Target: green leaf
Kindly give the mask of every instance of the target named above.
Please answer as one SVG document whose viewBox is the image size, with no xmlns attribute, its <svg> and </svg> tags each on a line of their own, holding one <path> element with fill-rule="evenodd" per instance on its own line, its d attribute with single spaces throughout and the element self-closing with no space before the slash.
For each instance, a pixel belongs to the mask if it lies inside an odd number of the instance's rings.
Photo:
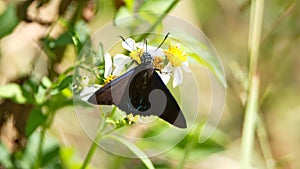
<svg viewBox="0 0 300 169">
<path fill-rule="evenodd" d="M 60 157 L 63 164 L 66 168 L 75 169 L 80 169 L 82 164 L 82 163 L 78 162 L 80 161 L 78 157 L 77 159 L 77 154 L 74 148 L 70 147 L 63 147 L 62 149 L 61 147 L 60 153 Z M 86 167 L 89 168 L 91 167 Z"/>
<path fill-rule="evenodd" d="M 45 88 L 49 88 L 52 84 L 52 83 L 48 77 L 43 77 L 41 81 L 41 85 Z"/>
<path fill-rule="evenodd" d="M 18 24 L 19 22 L 19 20 L 17 16 L 17 10 L 16 5 L 15 5 L 11 3 L 7 8 L 5 12 L 0 16 L 0 39 L 7 35 L 11 33 Z"/>
<path fill-rule="evenodd" d="M 172 2 L 173 4 L 174 0 L 163 0 L 165 1 L 157 0 L 146 0 L 148 1 L 144 1 L 144 2 L 139 10 L 140 13 L 146 12 L 161 13 L 167 9 L 171 4 Z"/>
<path fill-rule="evenodd" d="M 8 168 L 13 168 L 13 165 L 10 159 L 10 155 L 11 156 L 9 152 L 4 145 L 0 142 L 0 166 L 2 165 L 3 167 Z"/>
<path fill-rule="evenodd" d="M 124 0 L 125 3 L 128 9 L 133 12 L 134 8 L 134 2 L 136 1 L 132 0 Z"/>
<path fill-rule="evenodd" d="M 60 149 L 58 144 L 57 141 L 50 136 L 45 137 L 48 139 L 44 139 L 42 147 L 42 151 L 41 158 L 38 157 L 38 151 L 41 137 L 41 133 L 39 132 L 34 132 L 33 134 L 29 136 L 24 152 L 24 153 L 21 159 L 21 166 L 17 168 L 37 168 L 36 163 L 38 159 L 41 159 L 40 164 L 41 164 L 40 168 L 47 169 L 58 169 L 62 168 L 59 153 L 59 149 Z"/>
<path fill-rule="evenodd" d="M 59 37 L 55 40 L 53 41 L 55 44 L 55 46 L 65 46 L 69 44 L 72 44 L 73 40 L 72 39 L 72 35 L 71 33 L 67 31 L 68 32 L 66 32 Z"/>
<path fill-rule="evenodd" d="M 59 91 L 60 91 L 68 87 L 69 87 L 72 82 L 73 78 L 73 75 L 68 75 L 70 76 L 65 77 L 62 81 L 58 87 Z"/>
<path fill-rule="evenodd" d="M 154 169 L 154 167 L 151 161 L 144 152 L 132 143 L 120 137 L 119 137 L 112 135 L 108 135 L 104 137 L 106 138 L 110 138 L 119 142 L 124 145 L 134 153 L 144 164 L 148 169 Z"/>
<path fill-rule="evenodd" d="M 54 162 L 57 161 L 59 157 L 59 154 L 60 148 L 58 144 L 52 144 L 54 143 L 50 144 L 48 142 L 48 146 L 47 144 L 46 146 L 43 150 L 43 155 L 42 159 L 41 166 L 44 167 L 52 163 L 56 163 Z"/>
<path fill-rule="evenodd" d="M 131 11 L 126 7 L 122 6 L 117 12 L 115 15 L 114 24 L 118 26 L 129 27 L 133 25 L 135 23 L 136 19 L 132 17 L 128 17 L 132 15 Z M 127 19 L 124 19 L 125 18 Z"/>
<path fill-rule="evenodd" d="M 185 41 L 187 45 L 189 46 L 184 48 L 187 52 L 189 57 L 193 59 L 193 61 L 196 61 L 196 63 L 203 65 L 214 74 L 224 87 L 227 88 L 226 78 L 224 73 L 223 68 L 217 54 L 211 46 L 207 45 L 210 42 L 205 42 L 205 39 L 200 41 L 200 40 L 192 36 L 188 36 L 179 32 L 178 31 L 177 35 L 181 40 Z"/>
<path fill-rule="evenodd" d="M 88 25 L 87 22 L 83 21 L 84 20 L 79 20 L 81 21 L 76 22 L 76 24 L 74 28 L 75 30 L 76 36 L 79 40 L 81 43 L 81 45 L 84 44 L 88 39 L 90 35 L 90 30 Z M 79 52 L 81 51 L 82 47 L 83 46 L 81 46 Z"/>
<path fill-rule="evenodd" d="M 220 64 L 219 60 L 216 58 L 217 56 L 212 55 L 211 52 L 207 51 L 209 50 L 205 48 L 201 48 L 201 45 L 197 45 L 200 46 L 197 50 L 199 51 L 200 55 L 200 56 L 195 53 L 188 55 L 192 58 L 197 62 L 200 64 L 204 65 L 207 68 L 213 73 L 222 84 L 225 88 L 227 88 L 226 77 L 225 79 L 225 74 L 221 65 Z"/>
<path fill-rule="evenodd" d="M 23 96 L 21 87 L 17 84 L 13 83 L 9 83 L 11 84 L 8 84 L 0 86 L 0 97 L 4 98 L 11 99 L 15 102 L 21 104 L 27 103 L 26 102 L 26 98 Z"/>
<path fill-rule="evenodd" d="M 29 136 L 33 133 L 35 129 L 46 121 L 47 117 L 42 113 L 40 109 L 33 109 L 30 113 L 28 119 L 25 130 L 25 135 L 28 137 Z"/>
</svg>

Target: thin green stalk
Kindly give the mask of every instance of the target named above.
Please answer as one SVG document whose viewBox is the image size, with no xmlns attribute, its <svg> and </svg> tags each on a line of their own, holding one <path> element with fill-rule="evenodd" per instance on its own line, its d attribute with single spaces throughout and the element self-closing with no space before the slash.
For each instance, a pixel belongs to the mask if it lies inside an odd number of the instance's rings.
<svg viewBox="0 0 300 169">
<path fill-rule="evenodd" d="M 81 169 L 85 169 L 90 162 L 94 154 L 98 144 L 97 143 L 99 142 L 103 135 L 103 129 L 105 129 L 105 127 L 100 127 L 100 130 L 98 131 L 96 136 L 94 140 L 93 139 L 93 143 L 89 149 L 88 153 L 81 167 Z"/>
<path fill-rule="evenodd" d="M 268 139 L 267 133 L 263 119 L 262 115 L 258 115 L 257 118 L 257 135 L 259 143 L 261 147 L 262 153 L 264 157 L 267 168 L 268 169 L 275 169 L 275 161 L 272 154 L 270 146 Z"/>
<path fill-rule="evenodd" d="M 49 128 L 51 125 L 53 121 L 55 114 L 55 113 L 51 111 L 47 114 L 49 114 L 48 118 L 48 122 L 47 120 L 46 123 L 42 126 L 41 135 L 40 133 L 40 138 L 38 146 L 37 155 L 37 159 L 33 167 L 34 168 L 40 168 L 41 166 L 42 156 L 43 150 L 42 152 L 43 148 L 44 142 L 47 129 L 49 129 Z"/>
<path fill-rule="evenodd" d="M 193 147 L 197 142 L 199 138 L 198 137 L 200 133 L 201 129 L 201 128 L 203 125 L 202 123 L 198 122 L 197 121 L 197 125 L 194 126 L 191 133 L 192 133 L 192 136 L 188 141 L 185 147 L 185 151 L 178 167 L 178 169 L 184 169 L 184 166 L 189 156 L 190 152 L 191 152 Z"/>
<path fill-rule="evenodd" d="M 257 118 L 258 105 L 259 93 L 259 77 L 257 73 L 257 68 L 260 44 L 263 16 L 264 0 L 253 0 L 251 6 L 250 26 L 249 33 L 249 43 L 250 61 L 248 79 L 248 94 L 245 112 L 244 124 L 243 128 L 241 148 L 241 169 L 251 169 L 253 144 L 254 139 L 256 122 Z"/>
<path fill-rule="evenodd" d="M 255 133 L 255 129 L 257 116 L 258 103 L 259 89 L 259 77 L 255 75 L 251 81 L 249 95 L 245 112 L 245 117 L 243 129 L 242 142 L 242 151 L 241 155 L 242 169 L 250 169 L 251 167 L 252 155 L 253 151 L 253 142 Z"/>
<path fill-rule="evenodd" d="M 262 26 L 263 17 L 264 1 L 265 0 L 255 0 L 252 2 L 251 11 L 250 26 L 248 48 L 249 46 L 250 56 L 249 75 L 249 80 L 250 82 L 252 78 L 257 70 L 257 64 L 258 60 L 260 43 Z"/>
<path fill-rule="evenodd" d="M 170 5 L 163 13 L 163 14 L 159 16 L 154 24 L 153 23 L 146 32 L 146 33 L 141 36 L 137 39 L 137 41 L 141 41 L 147 37 L 150 33 L 151 32 L 156 28 L 159 23 L 161 23 L 161 22 L 165 17 L 176 5 L 180 0 L 174 0 Z"/>
<path fill-rule="evenodd" d="M 85 169 L 92 159 L 93 156 L 98 146 L 98 143 L 102 137 L 108 134 L 110 132 L 105 132 L 106 126 L 107 128 L 107 123 L 104 122 L 100 124 L 99 127 L 98 131 L 94 140 L 93 139 L 93 143 L 90 147 L 87 155 L 81 167 L 81 169 Z M 113 115 L 116 111 L 116 107 L 114 106 L 110 115 L 112 117 Z M 103 120 L 105 119 L 104 117 Z"/>
</svg>

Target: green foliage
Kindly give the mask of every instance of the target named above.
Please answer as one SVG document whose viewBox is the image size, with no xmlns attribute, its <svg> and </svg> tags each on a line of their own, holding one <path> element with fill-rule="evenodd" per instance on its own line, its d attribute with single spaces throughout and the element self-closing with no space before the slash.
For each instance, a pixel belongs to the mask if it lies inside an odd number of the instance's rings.
<svg viewBox="0 0 300 169">
<path fill-rule="evenodd" d="M 1 39 L 5 36 L 10 34 L 18 24 L 20 22 L 17 16 L 17 8 L 15 4 L 10 4 L 7 8 L 5 12 L 1 14 L 0 19 L 0 39 Z"/>
<path fill-rule="evenodd" d="M 24 97 L 21 87 L 22 86 L 18 86 L 20 85 L 13 83 L 9 83 L 11 84 L 8 84 L 0 86 L 0 97 L 13 100 L 13 101 L 17 103 L 22 104 L 26 103 L 26 99 L 28 98 Z"/>
<path fill-rule="evenodd" d="M 0 143 L 0 164 L 4 166 L 3 167 L 9 168 L 13 168 L 13 165 L 10 159 L 11 158 L 11 154 L 10 153 L 7 149 L 2 143 L 1 141 Z"/>
<path fill-rule="evenodd" d="M 108 135 L 104 138 L 109 138 L 117 141 L 125 146 L 131 150 L 144 164 L 148 169 L 154 169 L 154 167 L 151 161 L 147 156 L 148 155 L 144 154 L 142 150 L 141 150 L 136 146 L 132 143 L 120 137 L 117 137 L 113 135 Z"/>
<path fill-rule="evenodd" d="M 96 141 L 91 145 L 90 150 L 83 163 L 81 158 L 73 147 L 65 147 L 53 140 L 47 131 L 51 126 L 57 110 L 73 104 L 73 95 L 78 94 L 87 85 L 82 83 L 84 77 L 80 76 L 73 66 L 69 67 L 62 73 L 56 70 L 58 66 L 67 55 L 66 48 L 72 48 L 79 65 L 86 71 L 92 72 L 98 84 L 104 84 L 104 52 L 101 43 L 97 51 L 84 51 L 91 48 L 90 39 L 90 25 L 82 17 L 83 4 L 87 1 L 71 1 L 62 2 L 58 19 L 52 22 L 50 28 L 54 28 L 57 23 L 62 24 L 64 28 L 63 32 L 57 37 L 51 37 L 50 33 L 40 40 L 43 52 L 47 55 L 49 62 L 47 69 L 48 73 L 41 79 L 31 74 L 20 82 L 10 83 L 0 86 L 0 99 L 9 99 L 17 104 L 24 104 L 32 106 L 26 125 L 25 133 L 28 140 L 25 148 L 12 153 L 0 142 L 0 167 L 11 168 L 50 168 L 92 168 L 91 161 L 98 144 L 103 139 L 111 139 L 124 146 L 137 156 L 141 163 L 134 166 L 128 166 L 137 168 L 172 168 L 174 164 L 181 163 L 178 168 L 184 168 L 184 164 L 192 160 L 200 160 L 210 155 L 224 150 L 231 140 L 229 134 L 217 129 L 213 136 L 203 143 L 198 142 L 201 126 L 191 131 L 171 150 L 162 156 L 168 160 L 150 160 L 143 151 L 146 146 L 151 147 L 154 151 L 160 147 L 167 146 L 172 141 L 173 137 L 168 137 L 155 145 L 147 143 L 137 143 L 138 146 L 118 136 L 110 135 L 115 130 L 127 131 L 135 121 L 118 111 L 115 106 L 111 111 L 101 113 L 104 123 L 100 125 Z M 115 25 L 128 28 L 129 33 L 135 33 L 140 23 L 148 22 L 149 32 L 161 32 L 163 28 L 162 21 L 165 15 L 149 13 L 154 12 L 167 14 L 177 4 L 178 0 L 147 0 L 142 1 L 124 0 L 125 4 L 113 13 Z M 290 15 L 286 13 L 279 17 L 279 21 L 274 21 L 274 15 L 294 1 L 283 2 L 278 0 L 267 6 L 271 14 L 266 16 L 266 22 L 270 29 L 264 42 L 263 55 L 273 58 L 285 43 L 275 44 L 276 40 L 286 42 L 289 35 L 298 41 L 299 29 L 298 15 L 293 15 L 273 33 L 272 23 L 277 27 L 281 19 Z M 179 38 L 188 43 L 189 48 L 183 45 L 189 57 L 189 62 L 202 65 L 210 71 L 222 84 L 226 88 L 227 84 L 223 69 L 218 60 L 216 53 L 212 53 L 210 48 L 195 38 L 184 34 Z M 228 19 L 237 13 L 242 15 L 237 18 L 248 17 L 239 7 L 232 11 L 230 5 L 222 6 L 222 2 L 206 0 L 208 1 L 194 1 L 198 19 L 200 18 L 205 30 L 215 31 L 218 26 L 222 27 L 222 32 L 226 25 L 215 24 L 222 19 L 216 21 L 216 16 L 226 14 Z M 0 16 L 0 39 L 10 34 L 20 22 L 17 16 L 17 4 L 10 4 Z M 159 123 L 142 132 L 142 137 L 152 137 L 170 127 L 165 123 Z M 287 49 L 277 57 L 276 72 L 275 77 L 285 76 L 285 72 L 280 70 L 284 67 L 282 63 L 289 59 L 281 59 L 291 50 Z M 247 77 L 241 80 L 245 84 L 242 92 L 236 94 L 244 96 L 248 86 Z M 122 20 L 123 18 L 136 13 L 144 13 L 137 18 Z M 39 0 L 36 5 L 36 9 L 48 3 L 48 0 Z M 135 40 L 140 41 L 147 38 L 149 34 L 145 33 Z M 68 8 L 73 9 L 74 15 L 65 12 Z M 87 56 L 79 57 L 80 52 L 86 52 Z M 106 130 L 108 125 L 113 125 L 112 131 Z M 120 166 L 125 168 L 122 164 L 129 160 L 124 158 Z M 232 25 L 237 23 L 235 19 L 230 28 L 235 29 Z M 287 79 L 289 85 L 293 78 Z M 89 65 L 98 65 L 90 69 Z M 292 46 L 292 41 L 286 46 Z M 268 49 L 274 47 L 274 52 Z M 261 69 L 270 69 L 266 66 Z M 207 26 L 208 22 L 214 24 Z M 290 31 L 287 35 L 285 29 Z M 240 28 L 246 23 L 241 23 Z M 96 1 L 101 5 L 102 1 Z M 292 68 L 284 68 L 288 71 Z M 268 78 L 262 80 L 268 81 Z M 190 49 L 197 49 L 196 51 Z"/>
<path fill-rule="evenodd" d="M 27 137 L 31 135 L 37 127 L 41 125 L 46 121 L 47 117 L 41 112 L 41 108 L 36 108 L 38 109 L 33 109 L 30 113 L 27 123 L 25 131 L 25 133 Z"/>
</svg>

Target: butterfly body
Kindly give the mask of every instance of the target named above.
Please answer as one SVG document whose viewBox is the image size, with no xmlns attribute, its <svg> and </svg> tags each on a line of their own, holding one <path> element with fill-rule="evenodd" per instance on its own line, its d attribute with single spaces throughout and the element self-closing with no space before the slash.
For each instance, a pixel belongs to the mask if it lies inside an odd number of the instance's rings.
<svg viewBox="0 0 300 169">
<path fill-rule="evenodd" d="M 185 128 L 187 127 L 185 118 L 180 108 L 175 99 L 162 80 L 158 74 L 155 70 L 153 64 L 153 60 L 152 55 L 145 51 L 141 57 L 141 64 L 105 85 L 98 90 L 87 100 L 91 103 L 101 105 L 116 105 L 120 109 L 124 111 L 128 114 L 147 116 L 155 115 L 175 126 L 181 128 Z"/>
</svg>

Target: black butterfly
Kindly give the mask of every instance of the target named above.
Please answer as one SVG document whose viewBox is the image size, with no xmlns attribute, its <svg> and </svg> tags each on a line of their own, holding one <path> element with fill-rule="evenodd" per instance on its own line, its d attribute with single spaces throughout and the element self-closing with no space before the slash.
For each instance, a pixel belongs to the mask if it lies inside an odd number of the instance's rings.
<svg viewBox="0 0 300 169">
<path fill-rule="evenodd" d="M 120 109 L 124 111 L 128 114 L 147 116 L 153 115 L 157 116 L 175 126 L 181 128 L 186 128 L 187 126 L 185 118 L 180 108 L 175 99 L 162 80 L 154 68 L 153 63 L 153 59 L 151 55 L 147 51 L 147 42 L 146 44 L 146 50 L 141 57 L 141 64 L 134 68 L 117 78 L 108 83 L 95 92 L 88 100 L 91 104 L 106 105 L 116 105 Z M 165 38 L 162 42 L 157 49 L 161 46 L 166 39 L 169 34 L 167 34 Z M 124 42 L 126 43 L 125 39 L 121 37 Z"/>
</svg>

